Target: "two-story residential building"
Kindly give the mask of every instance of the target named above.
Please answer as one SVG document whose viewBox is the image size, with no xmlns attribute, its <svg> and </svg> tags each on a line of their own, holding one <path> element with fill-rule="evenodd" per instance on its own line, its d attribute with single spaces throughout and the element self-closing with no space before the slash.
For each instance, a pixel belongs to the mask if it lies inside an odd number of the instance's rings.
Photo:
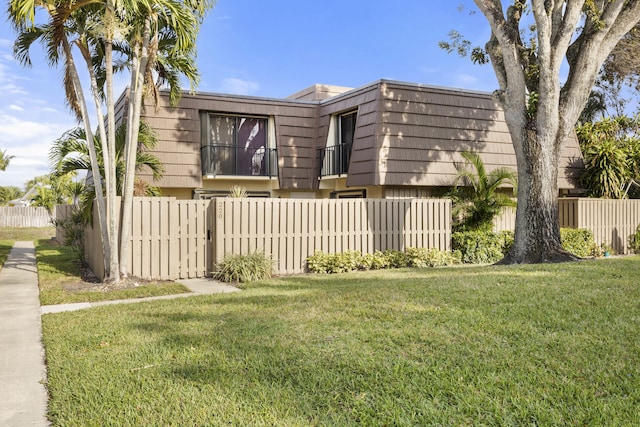
<svg viewBox="0 0 640 427">
<path fill-rule="evenodd" d="M 459 153 L 466 150 L 479 153 L 488 171 L 498 167 L 516 168 L 515 156 L 503 112 L 488 93 L 384 80 L 380 80 L 356 89 L 323 85 L 315 85 L 283 99 L 204 93 L 184 94 L 176 107 L 169 106 L 168 97 L 163 95 L 159 107 L 147 106 L 143 119 L 158 133 L 159 143 L 154 152 L 165 166 L 165 175 L 157 184 L 165 195 L 182 199 L 203 198 L 226 195 L 232 185 L 243 185 L 251 196 L 294 198 L 331 198 L 354 197 L 394 198 L 441 196 L 453 184 L 463 160 Z M 584 165 L 577 139 L 569 138 L 561 157 L 558 182 L 561 196 L 577 192 L 577 179 Z M 142 173 L 141 177 L 151 183 L 153 178 Z"/>
</svg>

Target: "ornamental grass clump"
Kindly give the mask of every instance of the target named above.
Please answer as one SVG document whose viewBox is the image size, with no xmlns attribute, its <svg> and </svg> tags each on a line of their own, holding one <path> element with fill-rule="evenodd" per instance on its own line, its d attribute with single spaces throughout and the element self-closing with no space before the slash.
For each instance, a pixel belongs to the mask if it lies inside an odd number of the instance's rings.
<svg viewBox="0 0 640 427">
<path fill-rule="evenodd" d="M 243 255 L 229 255 L 225 256 L 222 262 L 216 266 L 217 270 L 213 274 L 215 279 L 225 282 L 247 282 L 261 280 L 271 278 L 273 271 L 273 260 L 262 252 L 256 251 Z"/>
</svg>

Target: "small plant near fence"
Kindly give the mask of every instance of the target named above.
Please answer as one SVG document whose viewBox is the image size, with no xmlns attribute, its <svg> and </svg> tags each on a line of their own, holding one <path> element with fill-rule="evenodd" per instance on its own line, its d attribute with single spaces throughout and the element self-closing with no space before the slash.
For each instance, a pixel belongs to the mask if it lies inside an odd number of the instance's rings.
<svg viewBox="0 0 640 427">
<path fill-rule="evenodd" d="M 635 233 L 629 236 L 628 240 L 629 248 L 633 253 L 638 254 L 640 254 L 640 224 L 639 224 L 636 229 Z"/>
<path fill-rule="evenodd" d="M 505 254 L 509 251 L 513 243 L 513 232 L 509 231 L 505 231 L 497 233 L 488 231 L 467 231 L 453 233 L 452 238 L 452 248 L 461 252 L 462 263 L 475 264 L 489 264 L 497 262 L 503 258 Z"/>
<path fill-rule="evenodd" d="M 245 255 L 228 255 L 224 257 L 223 261 L 216 266 L 216 270 L 213 274 L 214 278 L 221 281 L 230 283 L 235 282 L 247 282 L 266 279 L 270 278 L 273 272 L 273 260 L 262 252 L 256 251 Z"/>
<path fill-rule="evenodd" d="M 584 258 L 591 256 L 601 256 L 599 249 L 595 243 L 593 234 L 590 230 L 580 229 L 562 228 L 560 234 L 562 247 L 567 251 L 579 257 Z"/>
<path fill-rule="evenodd" d="M 63 245 L 70 247 L 80 262 L 84 264 L 85 262 L 85 256 L 84 233 L 87 223 L 86 216 L 82 210 L 75 210 L 69 217 L 60 219 L 53 219 L 52 222 L 55 227 L 63 230 L 64 236 Z"/>
<path fill-rule="evenodd" d="M 359 270 L 372 270 L 392 268 L 414 267 L 419 268 L 451 265 L 460 263 L 460 257 L 458 252 L 452 253 L 435 249 L 419 248 L 408 248 L 405 252 L 394 250 L 376 251 L 372 254 L 362 254 L 356 251 L 349 251 L 338 253 L 329 253 L 317 252 L 306 260 L 308 272 L 325 274 L 349 272 Z"/>
</svg>

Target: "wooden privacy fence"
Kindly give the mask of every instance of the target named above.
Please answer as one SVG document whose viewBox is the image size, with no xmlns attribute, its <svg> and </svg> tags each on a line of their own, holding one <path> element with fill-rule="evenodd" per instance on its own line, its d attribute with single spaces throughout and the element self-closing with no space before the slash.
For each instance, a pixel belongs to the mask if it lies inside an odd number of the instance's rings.
<svg viewBox="0 0 640 427">
<path fill-rule="evenodd" d="M 45 207 L 0 207 L 0 226 L 7 227 L 39 227 L 47 227 L 51 226 L 51 216 Z"/>
<path fill-rule="evenodd" d="M 291 274 L 305 271 L 305 259 L 316 251 L 339 252 L 350 250 L 372 253 L 377 250 L 395 249 L 402 250 L 408 247 L 426 247 L 450 250 L 451 202 L 446 199 L 359 199 L 325 200 L 225 198 L 198 201 L 169 198 L 135 198 L 132 218 L 129 248 L 129 274 L 147 279 L 172 280 L 209 275 L 226 254 L 246 254 L 256 250 L 263 251 L 274 259 L 278 274 Z M 85 250 L 88 263 L 98 277 L 104 277 L 104 260 L 96 214 L 94 210 L 94 226 L 85 229 Z M 59 216 L 71 214 L 70 208 L 61 208 L 57 212 Z"/>
<path fill-rule="evenodd" d="M 586 229 L 592 231 L 596 245 L 606 244 L 611 246 L 615 253 L 622 254 L 629 254 L 628 240 L 629 236 L 635 233 L 636 228 L 640 223 L 640 200 L 620 200 L 585 198 L 559 198 L 559 217 L 560 227 Z M 509 230 L 515 230 L 515 209 L 507 209 L 494 223 L 496 231 Z"/>
<path fill-rule="evenodd" d="M 211 273 L 208 238 L 210 228 L 210 200 L 178 200 L 166 197 L 134 197 L 128 253 L 128 271 L 130 275 L 146 279 L 161 280 L 172 280 L 188 278 L 203 277 Z M 97 213 L 94 206 L 94 226 L 85 229 L 85 247 L 87 262 L 98 277 L 105 277 L 104 259 L 97 218 Z"/>
<path fill-rule="evenodd" d="M 214 205 L 213 236 L 213 261 L 218 264 L 227 254 L 246 254 L 256 250 L 263 251 L 274 259 L 278 274 L 291 274 L 304 272 L 306 258 L 318 250 L 328 253 L 353 250 L 365 253 L 389 249 L 403 250 L 409 247 L 425 247 L 449 250 L 451 233 L 451 202 L 447 199 L 353 199 L 335 200 L 220 198 L 211 200 Z"/>
</svg>

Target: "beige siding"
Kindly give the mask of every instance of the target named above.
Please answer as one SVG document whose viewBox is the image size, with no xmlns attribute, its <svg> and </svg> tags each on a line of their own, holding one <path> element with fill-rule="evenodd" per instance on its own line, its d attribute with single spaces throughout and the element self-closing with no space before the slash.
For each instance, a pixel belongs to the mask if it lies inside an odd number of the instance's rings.
<svg viewBox="0 0 640 427">
<path fill-rule="evenodd" d="M 347 179 L 347 187 L 396 186 L 447 186 L 452 184 L 457 174 L 456 166 L 463 162 L 460 151 L 478 151 L 488 170 L 505 166 L 516 170 L 515 155 L 503 114 L 489 94 L 381 80 L 358 89 L 346 91 L 328 99 L 311 101 L 297 99 L 275 99 L 213 94 L 184 95 L 177 108 L 169 107 L 165 96 L 158 110 L 148 105 L 146 120 L 157 132 L 160 142 L 155 151 L 166 167 L 165 177 L 157 185 L 164 188 L 202 188 L 200 153 L 200 111 L 268 116 L 273 118 L 278 156 L 278 181 L 280 190 L 316 190 L 320 188 L 318 149 L 327 146 L 332 119 L 337 114 L 357 109 L 358 115 Z M 574 189 L 582 166 L 582 157 L 576 140 L 573 136 L 567 142 L 559 163 L 559 189 Z M 141 176 L 151 182 L 150 172 L 144 170 Z M 310 94 L 319 88 L 302 91 Z"/>
<path fill-rule="evenodd" d="M 373 125 L 376 132 L 373 143 L 361 148 L 359 153 L 354 146 L 352 166 L 349 172 L 349 185 L 426 186 L 452 185 L 457 173 L 456 165 L 464 161 L 459 153 L 466 150 L 479 152 L 489 171 L 498 167 L 508 167 L 516 171 L 516 159 L 503 113 L 492 99 L 490 94 L 408 84 L 397 82 L 382 81 L 380 85 L 379 124 L 371 123 L 370 119 L 366 119 L 365 126 Z M 562 154 L 560 162 L 559 188 L 574 188 L 582 158 L 575 138 L 571 138 Z"/>
<path fill-rule="evenodd" d="M 275 132 L 279 158 L 279 175 L 282 181 L 281 186 L 291 188 L 310 188 L 313 178 L 309 170 L 313 165 L 315 135 L 316 107 L 314 103 L 208 94 L 189 95 L 184 94 L 178 106 L 174 107 L 169 106 L 167 97 L 163 96 L 158 110 L 148 105 L 145 119 L 155 130 L 159 139 L 158 147 L 154 151 L 166 167 L 164 177 L 154 184 L 164 188 L 199 188 L 203 187 L 200 154 L 201 141 L 200 134 L 200 112 L 204 111 L 228 114 L 243 114 L 275 117 Z M 147 170 L 142 172 L 141 176 L 151 183 L 151 177 Z"/>
<path fill-rule="evenodd" d="M 375 170 L 370 168 L 371 162 L 377 161 L 375 147 L 377 129 L 379 120 L 379 93 L 377 85 L 371 85 L 362 89 L 349 92 L 336 99 L 323 102 L 319 109 L 319 122 L 317 148 L 322 148 L 327 146 L 330 122 L 335 115 L 341 113 L 356 109 L 358 113 L 348 174 L 347 186 L 357 186 L 356 181 L 364 181 L 368 185 L 374 185 L 375 178 L 374 174 Z M 320 175 L 317 170 L 318 160 L 316 160 L 316 167 L 315 176 Z"/>
</svg>

